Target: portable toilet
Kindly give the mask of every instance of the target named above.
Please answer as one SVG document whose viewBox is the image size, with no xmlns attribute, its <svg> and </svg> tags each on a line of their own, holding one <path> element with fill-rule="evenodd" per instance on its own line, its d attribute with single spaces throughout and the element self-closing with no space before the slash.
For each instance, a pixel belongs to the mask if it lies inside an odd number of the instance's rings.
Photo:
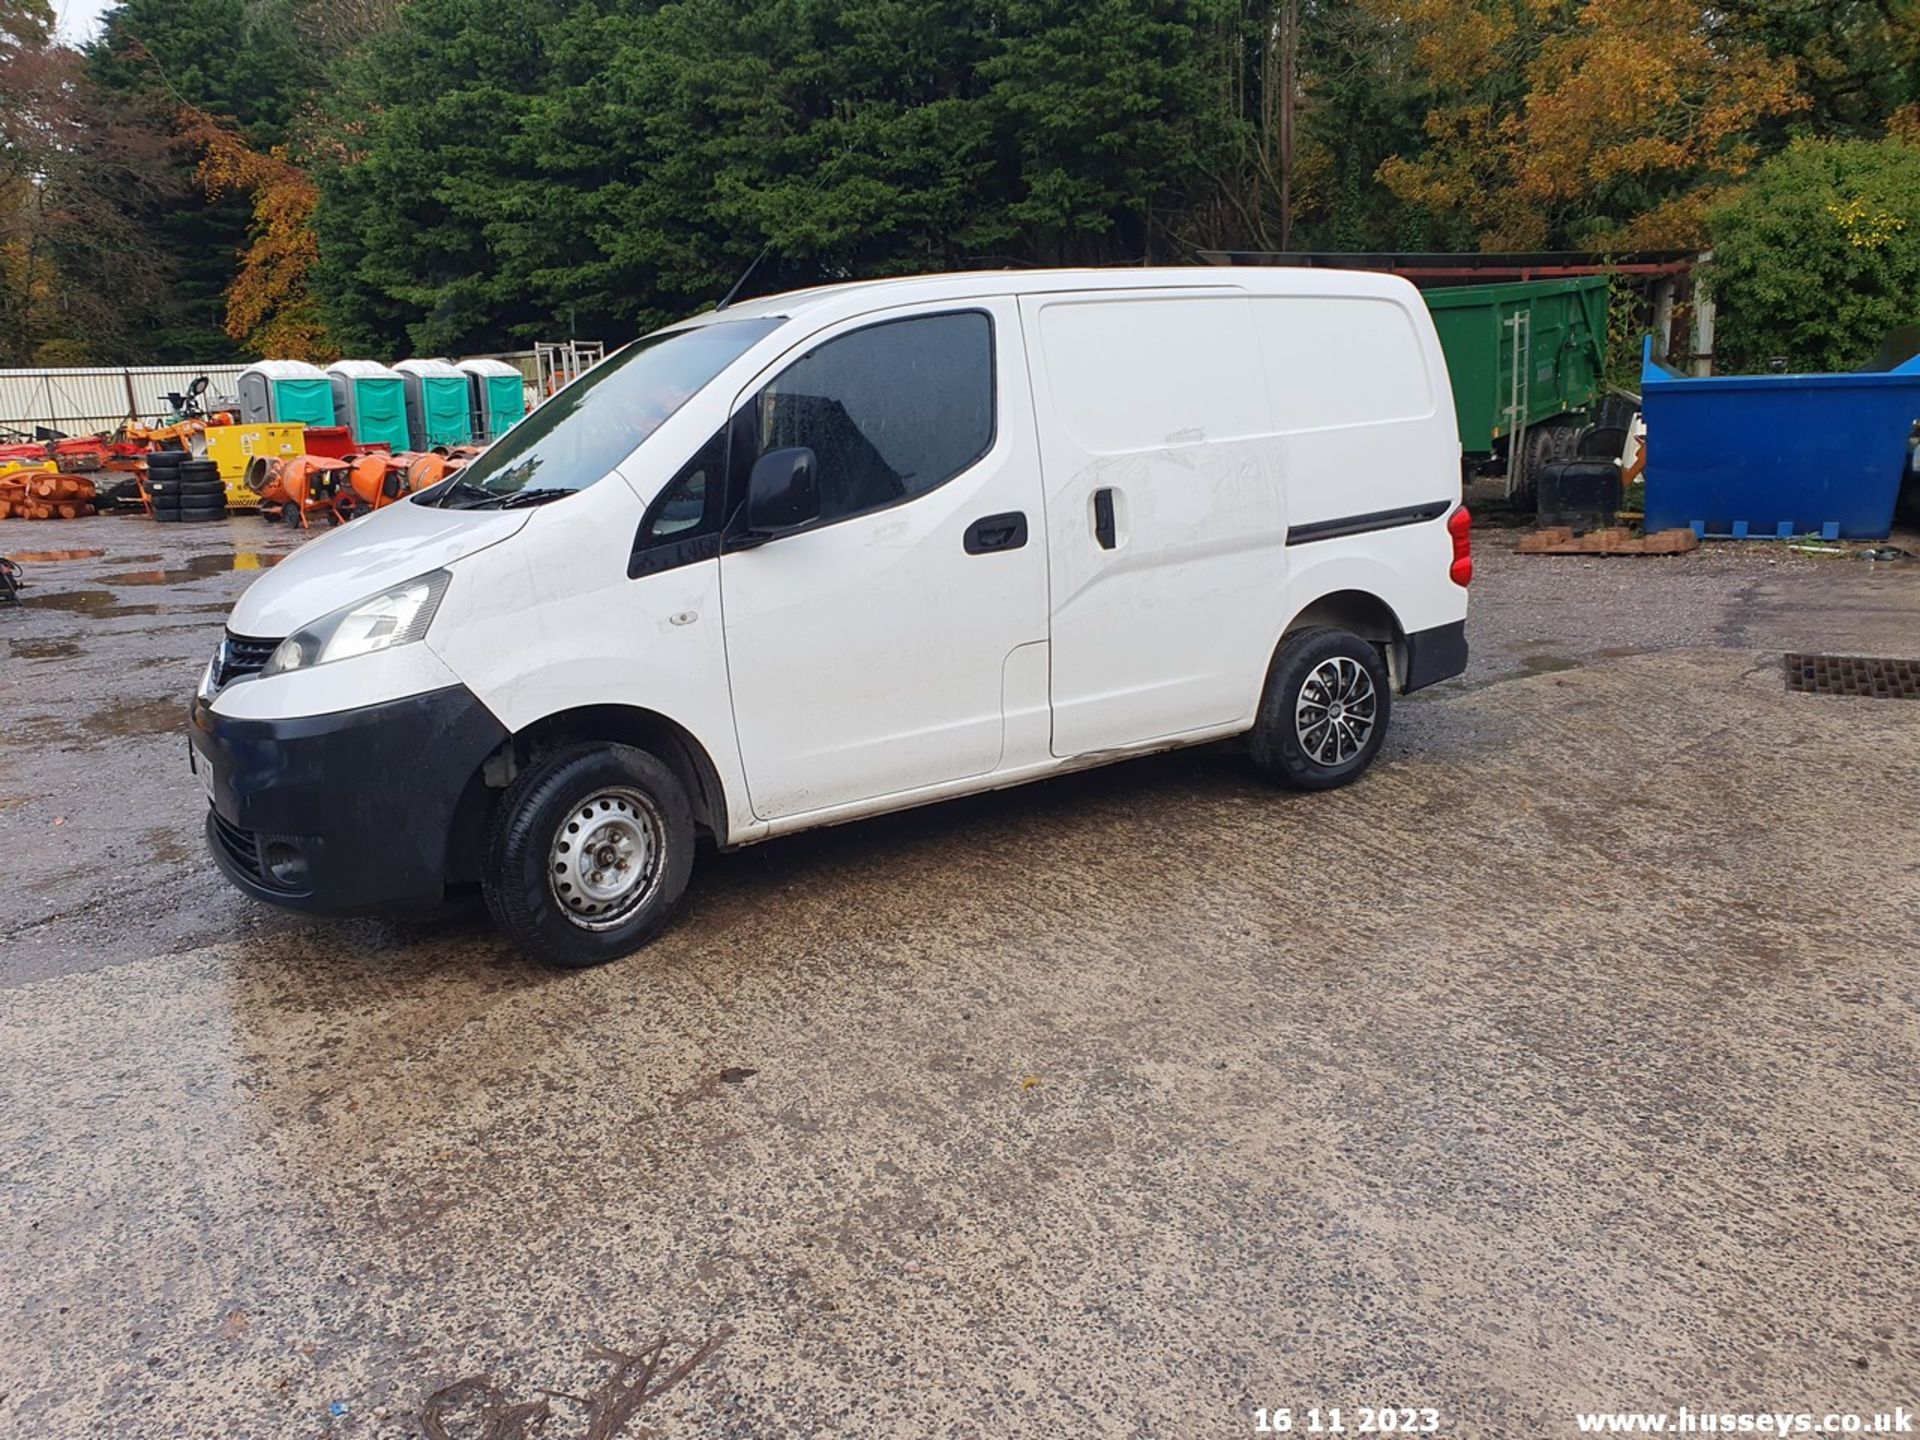
<svg viewBox="0 0 1920 1440">
<path fill-rule="evenodd" d="M 406 378 L 398 371 L 369 360 L 340 360 L 327 369 L 336 410 L 341 422 L 349 427 L 353 441 L 359 444 L 386 443 L 394 453 L 411 448 L 406 397 Z"/>
<path fill-rule="evenodd" d="M 469 401 L 470 388 L 467 375 L 444 359 L 412 359 L 398 362 L 394 368 L 404 376 L 407 418 L 413 450 L 427 450 L 436 446 L 471 443 L 473 433 Z"/>
<path fill-rule="evenodd" d="M 456 367 L 467 375 L 470 386 L 470 405 L 474 437 L 490 441 L 500 437 L 525 414 L 525 377 L 516 366 L 494 359 L 470 359 L 459 362 Z"/>
<path fill-rule="evenodd" d="M 295 423 L 326 426 L 336 424 L 333 393 L 327 374 L 314 365 L 294 360 L 266 360 L 253 363 L 241 372 L 237 381 L 242 423 Z"/>
</svg>

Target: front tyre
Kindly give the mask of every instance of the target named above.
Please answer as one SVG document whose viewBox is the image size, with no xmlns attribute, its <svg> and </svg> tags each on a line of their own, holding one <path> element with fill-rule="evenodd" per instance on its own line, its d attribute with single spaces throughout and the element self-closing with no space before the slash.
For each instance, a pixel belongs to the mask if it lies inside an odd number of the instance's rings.
<svg viewBox="0 0 1920 1440">
<path fill-rule="evenodd" d="M 1268 779 L 1292 789 L 1315 791 L 1339 787 L 1360 776 L 1379 751 L 1391 713 L 1391 680 L 1381 654 L 1372 644 L 1345 630 L 1314 626 L 1285 636 L 1275 656 L 1249 745 L 1255 765 Z"/>
<path fill-rule="evenodd" d="M 574 746 L 544 757 L 523 771 L 500 799 L 490 832 L 482 887 L 488 908 L 498 925 L 521 949 L 547 964 L 565 968 L 594 966 L 622 957 L 645 945 L 664 925 L 688 883 L 696 834 L 687 793 L 674 771 L 652 754 L 625 745 Z"/>
</svg>

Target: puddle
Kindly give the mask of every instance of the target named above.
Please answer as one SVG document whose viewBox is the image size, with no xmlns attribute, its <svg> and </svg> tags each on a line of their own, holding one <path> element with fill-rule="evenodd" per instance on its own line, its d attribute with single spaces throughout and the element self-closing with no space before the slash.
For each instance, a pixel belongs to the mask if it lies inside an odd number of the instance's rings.
<svg viewBox="0 0 1920 1440">
<path fill-rule="evenodd" d="M 8 557 L 19 562 L 52 562 L 85 559 L 101 557 L 107 553 L 104 549 L 67 549 L 34 551 L 12 552 Z"/>
<path fill-rule="evenodd" d="M 250 551 L 212 554 L 189 557 L 178 567 L 133 571 L 103 577 L 106 583 L 121 585 L 168 585 L 185 583 L 214 575 L 240 571 L 257 571 L 270 568 L 286 557 L 282 553 Z"/>
<path fill-rule="evenodd" d="M 46 596 L 23 594 L 19 603 L 28 607 L 62 610 L 95 618 L 114 618 L 161 614 L 163 607 L 149 604 L 135 605 L 122 604 L 114 592 L 106 590 L 84 590 Z"/>
<path fill-rule="evenodd" d="M 71 658 L 83 653 L 78 643 L 71 641 L 15 641 L 10 642 L 11 655 L 16 658 L 43 660 Z"/>
<path fill-rule="evenodd" d="M 78 745 L 64 748 L 81 748 L 115 738 L 142 738 L 183 732 L 188 723 L 188 699 L 179 694 L 158 699 L 124 701 L 95 710 L 83 721 L 73 735 Z"/>
<path fill-rule="evenodd" d="M 142 832 L 140 839 L 147 860 L 175 864 L 198 860 L 199 854 L 198 848 L 184 843 L 171 827 L 162 826 L 148 828 Z"/>
<path fill-rule="evenodd" d="M 1580 668 L 1582 662 L 1576 659 L 1550 654 L 1537 654 L 1524 657 L 1521 662 L 1526 674 L 1532 675 L 1559 672 Z"/>
</svg>

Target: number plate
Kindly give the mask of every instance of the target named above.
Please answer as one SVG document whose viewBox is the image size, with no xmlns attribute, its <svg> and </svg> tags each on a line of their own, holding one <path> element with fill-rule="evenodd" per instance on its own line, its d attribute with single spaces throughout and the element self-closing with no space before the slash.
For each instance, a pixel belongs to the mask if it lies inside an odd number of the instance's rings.
<svg viewBox="0 0 1920 1440">
<path fill-rule="evenodd" d="M 189 742 L 188 752 L 190 769 L 197 778 L 209 804 L 213 803 L 213 783 L 211 767 L 208 763 L 200 760 L 196 748 Z"/>
</svg>

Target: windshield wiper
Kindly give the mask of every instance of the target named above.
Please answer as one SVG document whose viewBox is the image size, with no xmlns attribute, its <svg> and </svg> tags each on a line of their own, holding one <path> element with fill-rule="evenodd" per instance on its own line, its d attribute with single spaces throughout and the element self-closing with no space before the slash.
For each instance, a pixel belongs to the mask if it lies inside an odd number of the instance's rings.
<svg viewBox="0 0 1920 1440">
<path fill-rule="evenodd" d="M 456 476 L 447 482 L 447 489 L 442 493 L 437 508 L 473 508 L 477 505 L 487 503 L 499 497 L 492 491 L 472 481 Z M 451 503 L 456 495 L 467 492 L 479 497 L 476 501 L 466 505 L 455 505 Z"/>
<path fill-rule="evenodd" d="M 547 487 L 521 490 L 496 499 L 493 503 L 500 509 L 516 508 L 524 504 L 540 504 L 577 493 L 575 489 L 568 487 Z"/>
</svg>

